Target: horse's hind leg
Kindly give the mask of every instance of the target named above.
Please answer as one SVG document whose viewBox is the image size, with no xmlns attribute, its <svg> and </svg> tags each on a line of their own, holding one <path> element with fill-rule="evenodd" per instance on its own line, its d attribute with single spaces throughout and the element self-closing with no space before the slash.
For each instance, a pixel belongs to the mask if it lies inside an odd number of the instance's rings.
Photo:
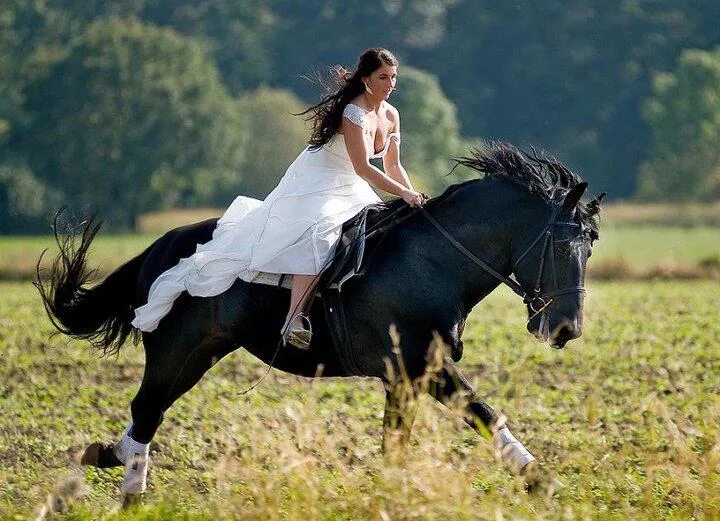
<svg viewBox="0 0 720 521">
<path fill-rule="evenodd" d="M 446 363 L 438 376 L 438 381 L 431 385 L 429 391 L 432 396 L 445 405 L 449 405 L 457 393 L 462 393 L 466 400 L 462 414 L 464 420 L 486 439 L 491 441 L 499 452 L 504 462 L 517 474 L 525 474 L 533 467 L 534 457 L 513 435 L 502 419 L 496 415 L 492 408 L 478 397 L 476 392 L 457 368 L 452 363 Z"/>
<path fill-rule="evenodd" d="M 142 494 L 146 490 L 149 444 L 161 423 L 165 412 L 180 396 L 193 387 L 213 364 L 232 349 L 229 338 L 208 336 L 194 345 L 180 334 L 172 338 L 167 335 L 160 341 L 158 336 L 146 335 L 145 339 L 146 363 L 144 376 L 139 390 L 131 404 L 132 421 L 117 444 L 109 447 L 104 447 L 99 451 L 98 466 L 125 465 L 125 473 L 121 490 L 130 495 Z"/>
<path fill-rule="evenodd" d="M 145 374 L 140 389 L 131 404 L 132 420 L 132 427 L 125 439 L 132 441 L 127 446 L 126 456 L 130 456 L 136 449 L 135 443 L 139 444 L 144 453 L 140 455 L 140 461 L 133 462 L 125 458 L 125 474 L 122 490 L 129 494 L 138 494 L 144 492 L 146 487 L 147 455 L 149 444 L 161 423 L 165 412 L 179 397 L 196 385 L 205 373 L 223 356 L 231 350 L 229 338 L 208 336 L 189 350 L 182 350 L 181 356 L 170 346 L 162 344 L 148 350 Z"/>
</svg>

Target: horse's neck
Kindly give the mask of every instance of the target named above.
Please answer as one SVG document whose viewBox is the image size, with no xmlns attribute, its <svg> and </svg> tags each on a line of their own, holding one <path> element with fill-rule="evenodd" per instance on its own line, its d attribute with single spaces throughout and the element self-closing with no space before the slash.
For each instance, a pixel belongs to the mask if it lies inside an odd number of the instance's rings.
<svg viewBox="0 0 720 521">
<path fill-rule="evenodd" d="M 511 273 L 510 249 L 512 237 L 518 232 L 517 204 L 525 195 L 518 195 L 517 190 L 488 186 L 460 192 L 430 210 L 431 214 L 449 233 L 455 240 L 502 275 L 507 276 Z M 462 311 L 467 312 L 500 284 L 499 280 L 468 257 L 439 232 L 430 222 L 425 221 L 425 239 L 419 237 L 432 264 L 444 266 L 443 280 L 434 282 L 446 288 L 453 288 L 452 292 L 460 297 Z"/>
</svg>

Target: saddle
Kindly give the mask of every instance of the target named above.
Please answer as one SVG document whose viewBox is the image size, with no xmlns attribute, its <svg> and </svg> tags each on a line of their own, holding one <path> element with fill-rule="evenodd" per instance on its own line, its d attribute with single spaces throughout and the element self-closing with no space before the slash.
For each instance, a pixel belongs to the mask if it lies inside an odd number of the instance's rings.
<svg viewBox="0 0 720 521">
<path fill-rule="evenodd" d="M 401 199 L 387 203 L 371 204 L 343 224 L 340 238 L 335 248 L 333 255 L 321 272 L 315 295 L 320 297 L 325 314 L 332 343 L 345 370 L 348 375 L 361 375 L 362 373 L 355 360 L 355 355 L 348 329 L 342 295 L 343 286 L 351 279 L 362 277 L 366 272 L 386 236 L 388 231 L 409 217 L 415 214 L 415 210 L 410 208 Z M 292 282 L 291 275 L 261 273 L 253 282 L 290 288 Z"/>
<path fill-rule="evenodd" d="M 387 204 L 369 205 L 358 214 L 343 225 L 342 233 L 330 265 L 322 272 L 318 286 L 333 345 L 345 370 L 348 375 L 359 375 L 363 372 L 357 365 L 351 337 L 348 330 L 342 295 L 343 285 L 353 278 L 363 277 L 389 230 L 413 214 L 415 212 L 400 201 Z"/>
<path fill-rule="evenodd" d="M 401 201 L 394 201 L 390 203 L 380 203 L 368 205 L 360 212 L 343 224 L 340 238 L 337 244 L 333 255 L 320 273 L 320 280 L 317 286 L 319 294 L 322 288 L 328 288 L 340 291 L 343 285 L 350 279 L 364 274 L 371 261 L 376 249 L 384 238 L 387 231 L 412 214 L 409 207 L 405 206 Z M 255 283 L 287 288 L 291 288 L 292 282 L 292 275 L 259 272 L 253 281 Z"/>
<path fill-rule="evenodd" d="M 384 204 L 380 203 L 367 206 L 359 213 L 344 223 L 339 241 L 336 246 L 331 263 L 322 271 L 319 288 L 341 291 L 343 285 L 352 278 L 362 276 L 369 265 L 377 248 L 385 237 L 387 231 L 397 223 L 392 214 L 393 209 Z"/>
</svg>

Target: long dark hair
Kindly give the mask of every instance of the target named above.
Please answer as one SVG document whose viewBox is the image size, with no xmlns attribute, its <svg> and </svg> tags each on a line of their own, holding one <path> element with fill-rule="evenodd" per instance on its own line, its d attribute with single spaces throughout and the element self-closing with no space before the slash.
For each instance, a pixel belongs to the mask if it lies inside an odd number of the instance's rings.
<svg viewBox="0 0 720 521">
<path fill-rule="evenodd" d="M 313 125 L 311 136 L 308 142 L 310 149 L 318 149 L 327 143 L 339 130 L 342 120 L 342 114 L 345 107 L 350 101 L 365 91 L 365 86 L 361 78 L 368 76 L 383 65 L 397 66 L 398 62 L 394 55 L 388 50 L 383 48 L 370 48 L 363 52 L 359 57 L 357 65 L 354 71 L 345 71 L 340 65 L 335 68 L 330 82 L 324 82 L 330 93 L 324 96 L 319 103 L 298 114 L 307 116 L 307 121 L 312 121 Z"/>
</svg>

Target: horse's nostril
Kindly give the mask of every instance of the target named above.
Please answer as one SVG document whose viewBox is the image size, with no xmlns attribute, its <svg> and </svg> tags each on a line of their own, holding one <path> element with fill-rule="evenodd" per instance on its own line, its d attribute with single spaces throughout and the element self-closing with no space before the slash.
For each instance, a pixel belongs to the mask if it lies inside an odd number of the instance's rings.
<svg viewBox="0 0 720 521">
<path fill-rule="evenodd" d="M 551 344 L 563 346 L 569 341 L 580 337 L 582 333 L 581 330 L 572 323 L 568 321 L 566 321 L 556 327 L 551 336 Z"/>
</svg>

